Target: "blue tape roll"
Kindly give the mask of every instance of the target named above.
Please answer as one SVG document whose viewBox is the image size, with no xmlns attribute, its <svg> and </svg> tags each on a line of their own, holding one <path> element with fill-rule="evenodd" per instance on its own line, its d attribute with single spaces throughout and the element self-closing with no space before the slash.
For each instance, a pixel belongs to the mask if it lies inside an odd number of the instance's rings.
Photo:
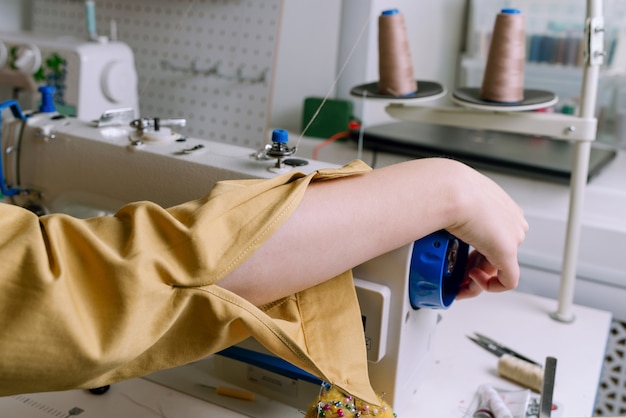
<svg viewBox="0 0 626 418">
<path fill-rule="evenodd" d="M 409 297 L 411 305 L 414 309 L 422 308 L 441 309 L 447 309 L 456 298 L 463 280 L 469 252 L 469 245 L 465 243 L 443 229 L 414 242 L 413 246 L 409 272 Z"/>
</svg>

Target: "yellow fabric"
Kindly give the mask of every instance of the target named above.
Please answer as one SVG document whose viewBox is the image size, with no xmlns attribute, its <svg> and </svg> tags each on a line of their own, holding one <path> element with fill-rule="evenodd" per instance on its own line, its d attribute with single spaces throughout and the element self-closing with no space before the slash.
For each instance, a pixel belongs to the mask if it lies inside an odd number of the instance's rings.
<svg viewBox="0 0 626 418">
<path fill-rule="evenodd" d="M 370 171 L 364 163 L 356 161 L 340 169 L 323 170 L 309 175 L 291 173 L 267 180 L 226 181 L 218 184 L 206 198 L 166 209 L 144 201 L 126 206 L 114 216 L 81 220 L 58 214 L 39 218 L 22 208 L 0 203 L 0 254 L 3 264 L 0 274 L 0 395 L 20 393 L 97 387 L 197 360 L 240 341 L 251 335 L 275 354 L 370 403 L 377 403 L 377 398 L 369 383 L 361 319 L 350 272 L 260 309 L 216 284 L 262 244 L 298 206 L 308 183 Z"/>
</svg>

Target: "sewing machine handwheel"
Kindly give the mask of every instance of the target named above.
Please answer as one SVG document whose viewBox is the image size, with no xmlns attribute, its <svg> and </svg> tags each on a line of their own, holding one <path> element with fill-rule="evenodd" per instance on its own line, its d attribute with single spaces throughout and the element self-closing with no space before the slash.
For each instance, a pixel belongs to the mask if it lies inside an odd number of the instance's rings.
<svg viewBox="0 0 626 418">
<path fill-rule="evenodd" d="M 414 242 L 410 266 L 409 279 L 409 297 L 411 305 L 414 309 L 422 308 L 447 309 L 457 296 L 463 279 L 469 251 L 469 246 L 443 229 Z"/>
</svg>

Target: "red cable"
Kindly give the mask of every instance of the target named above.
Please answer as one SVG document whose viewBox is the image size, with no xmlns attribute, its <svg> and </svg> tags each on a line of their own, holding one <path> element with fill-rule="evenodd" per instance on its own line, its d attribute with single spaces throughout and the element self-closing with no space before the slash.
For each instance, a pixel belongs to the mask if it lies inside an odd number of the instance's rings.
<svg viewBox="0 0 626 418">
<path fill-rule="evenodd" d="M 348 131 L 340 132 L 333 135 L 315 147 L 313 151 L 313 159 L 316 160 L 318 159 L 318 153 L 320 149 L 333 142 L 337 140 L 342 138 L 346 138 L 350 137 L 352 131 L 356 130 L 360 128 L 360 122 L 353 120 L 351 120 L 348 125 Z"/>
<path fill-rule="evenodd" d="M 333 135 L 315 147 L 313 151 L 313 159 L 316 160 L 318 159 L 318 153 L 320 149 L 333 142 L 337 140 L 342 138 L 346 138 L 350 136 L 350 132 L 348 131 L 343 131 L 345 132 L 340 132 Z"/>
</svg>

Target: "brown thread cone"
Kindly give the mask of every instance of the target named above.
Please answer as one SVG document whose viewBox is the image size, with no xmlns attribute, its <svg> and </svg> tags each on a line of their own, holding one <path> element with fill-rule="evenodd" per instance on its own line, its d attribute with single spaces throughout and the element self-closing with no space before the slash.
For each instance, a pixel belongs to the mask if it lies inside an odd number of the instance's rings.
<svg viewBox="0 0 626 418">
<path fill-rule="evenodd" d="M 382 94 L 396 96 L 404 96 L 412 94 L 417 91 L 417 83 L 415 79 L 407 36 L 405 23 L 403 15 L 394 9 L 383 12 L 379 17 L 378 21 L 379 29 L 378 37 L 379 45 L 379 73 L 378 92 Z"/>
<path fill-rule="evenodd" d="M 504 12 L 512 9 L 506 9 L 497 15 L 486 65 L 480 94 L 482 99 L 494 102 L 509 103 L 521 102 L 524 98 L 524 77 L 525 43 L 524 16 L 518 12 Z"/>
</svg>

